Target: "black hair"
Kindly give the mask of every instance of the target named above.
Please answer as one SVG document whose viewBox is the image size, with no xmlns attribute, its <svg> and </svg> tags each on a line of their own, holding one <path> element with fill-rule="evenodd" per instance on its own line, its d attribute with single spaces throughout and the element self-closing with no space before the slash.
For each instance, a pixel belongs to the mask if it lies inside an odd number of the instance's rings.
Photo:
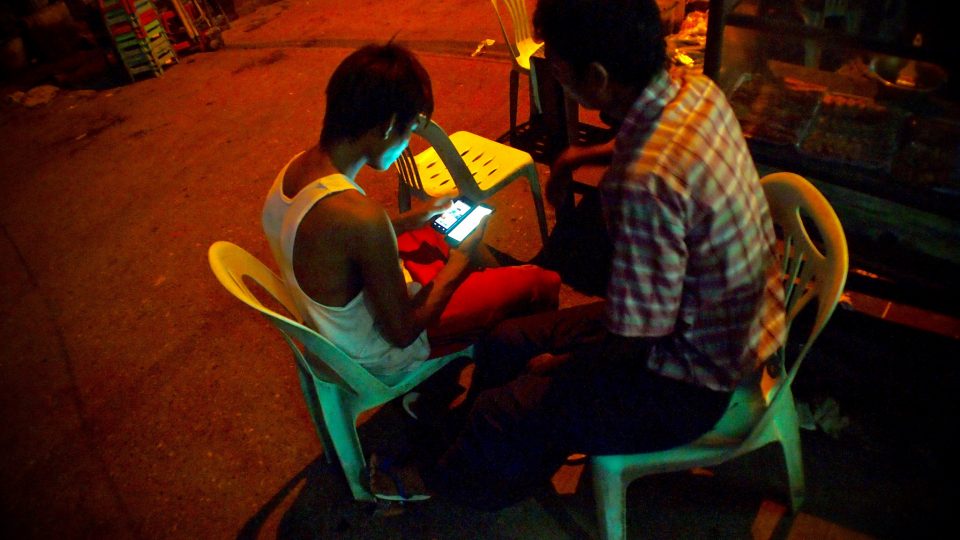
<svg viewBox="0 0 960 540">
<path fill-rule="evenodd" d="M 432 114 L 434 105 L 430 78 L 424 67 L 410 50 L 397 44 L 389 43 L 384 45 L 369 44 L 355 51 L 342 61 L 331 76 L 326 89 L 326 110 L 320 137 L 320 146 L 326 149 L 339 142 L 355 140 L 370 130 L 387 123 L 396 114 L 395 129 L 407 129 L 416 121 L 419 114 L 423 113 L 429 118 Z"/>
<path fill-rule="evenodd" d="M 578 75 L 583 75 L 589 63 L 596 62 L 603 66 L 612 80 L 639 89 L 645 88 L 654 75 L 666 66 L 665 43 L 659 8 L 655 0 L 539 0 L 533 18 L 533 24 L 537 37 L 545 42 L 548 55 L 557 57 L 569 64 Z"/>
</svg>

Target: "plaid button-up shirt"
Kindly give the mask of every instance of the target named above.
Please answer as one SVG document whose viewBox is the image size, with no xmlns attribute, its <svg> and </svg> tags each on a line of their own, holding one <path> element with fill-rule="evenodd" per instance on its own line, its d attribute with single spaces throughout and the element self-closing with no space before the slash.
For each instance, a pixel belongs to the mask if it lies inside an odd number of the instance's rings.
<svg viewBox="0 0 960 540">
<path fill-rule="evenodd" d="M 737 121 L 722 91 L 706 77 L 689 75 L 674 81 L 664 71 L 647 87 L 633 105 L 617 136 L 612 164 L 600 185 L 605 217 L 614 250 L 607 294 L 607 327 L 612 333 L 629 337 L 660 337 L 649 358 L 649 368 L 659 374 L 716 390 L 731 391 L 744 374 L 755 368 L 782 345 L 785 336 L 783 292 L 779 267 L 774 261 L 775 237 L 767 203 L 755 167 Z"/>
</svg>

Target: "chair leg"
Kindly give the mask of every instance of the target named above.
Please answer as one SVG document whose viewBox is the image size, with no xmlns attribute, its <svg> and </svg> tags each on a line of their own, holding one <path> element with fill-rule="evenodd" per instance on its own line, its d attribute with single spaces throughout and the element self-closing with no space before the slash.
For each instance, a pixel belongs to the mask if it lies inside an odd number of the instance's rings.
<svg viewBox="0 0 960 540">
<path fill-rule="evenodd" d="M 332 389 L 320 395 L 321 403 L 321 411 L 339 460 L 352 494 L 355 500 L 374 500 L 373 495 L 361 484 L 361 473 L 366 465 L 356 428 L 356 418 L 345 398 L 338 389 Z"/>
<path fill-rule="evenodd" d="M 593 487 L 600 535 L 601 540 L 624 540 L 626 536 L 626 519 L 625 502 L 626 486 L 621 476 L 601 467 L 593 466 L 591 470 Z"/>
<path fill-rule="evenodd" d="M 401 179 L 399 180 L 398 195 L 398 208 L 401 213 L 406 212 L 411 209 L 411 196 L 410 187 Z"/>
<path fill-rule="evenodd" d="M 542 193 L 537 174 L 536 175 L 535 165 L 531 165 L 526 174 L 529 181 L 537 215 L 542 242 L 545 247 L 548 239 L 548 230 Z"/>
<path fill-rule="evenodd" d="M 538 79 L 536 71 L 531 64 L 531 68 L 529 72 L 529 81 L 530 95 L 531 109 L 530 113 L 532 117 L 535 114 L 542 114 L 543 111 L 540 98 Z"/>
<path fill-rule="evenodd" d="M 515 70 L 511 70 L 509 82 L 510 87 L 509 91 L 510 123 L 510 140 L 511 146 L 515 146 L 516 142 L 516 126 L 518 102 L 519 84 L 519 73 Z"/>
<path fill-rule="evenodd" d="M 335 452 L 332 439 L 326 427 L 322 414 L 320 403 L 312 380 L 312 376 L 305 372 L 303 367 L 297 362 L 298 373 L 300 384 L 309 413 L 314 424 L 315 428 L 323 446 L 325 460 L 329 464 L 333 463 Z"/>
<path fill-rule="evenodd" d="M 774 416 L 774 421 L 784 455 L 787 471 L 792 511 L 797 512 L 805 497 L 805 486 L 799 425 L 799 421 L 792 394 L 783 396 L 786 406 Z M 789 392 L 789 386 L 781 390 Z"/>
</svg>

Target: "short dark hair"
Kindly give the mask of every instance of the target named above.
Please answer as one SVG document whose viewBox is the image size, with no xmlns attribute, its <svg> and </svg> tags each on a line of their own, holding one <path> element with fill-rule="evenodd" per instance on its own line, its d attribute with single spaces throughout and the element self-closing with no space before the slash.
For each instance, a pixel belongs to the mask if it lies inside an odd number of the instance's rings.
<svg viewBox="0 0 960 540">
<path fill-rule="evenodd" d="M 396 114 L 396 129 L 407 128 L 415 122 L 419 114 L 423 113 L 429 118 L 432 114 L 434 105 L 430 78 L 426 70 L 412 52 L 405 47 L 392 43 L 382 45 L 371 44 L 359 48 L 344 59 L 334 71 L 326 87 L 326 109 L 320 137 L 320 146 L 326 149 L 339 142 L 355 140 L 371 129 L 389 122 L 392 116 Z"/>
<path fill-rule="evenodd" d="M 589 64 L 595 61 L 604 67 L 613 81 L 640 89 L 646 87 L 654 75 L 666 66 L 665 43 L 659 8 L 655 0 L 539 0 L 533 18 L 533 24 L 537 37 L 545 42 L 548 53 L 570 64 L 578 75 L 582 75 Z"/>
</svg>

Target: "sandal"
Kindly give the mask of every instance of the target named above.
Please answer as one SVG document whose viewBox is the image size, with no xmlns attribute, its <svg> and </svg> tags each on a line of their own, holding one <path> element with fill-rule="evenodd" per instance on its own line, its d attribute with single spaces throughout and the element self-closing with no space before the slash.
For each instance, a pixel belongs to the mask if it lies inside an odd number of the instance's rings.
<svg viewBox="0 0 960 540">
<path fill-rule="evenodd" d="M 393 467 L 393 460 L 387 458 L 382 460 L 375 454 L 371 454 L 369 466 L 364 470 L 363 474 L 367 487 L 377 499 L 396 502 L 418 502 L 427 500 L 431 497 L 422 486 L 422 482 L 419 478 L 411 477 L 416 472 Z M 419 484 L 418 489 L 410 490 L 406 487 L 410 484 Z"/>
</svg>

